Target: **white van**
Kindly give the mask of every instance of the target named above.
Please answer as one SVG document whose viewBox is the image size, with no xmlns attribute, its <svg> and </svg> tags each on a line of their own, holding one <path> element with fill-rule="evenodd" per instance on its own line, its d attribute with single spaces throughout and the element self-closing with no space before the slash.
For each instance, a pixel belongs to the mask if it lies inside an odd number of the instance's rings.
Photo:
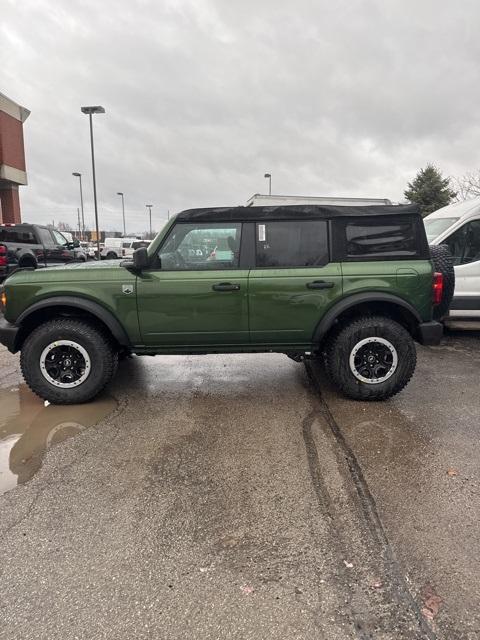
<svg viewBox="0 0 480 640">
<path fill-rule="evenodd" d="M 150 241 L 145 241 L 132 237 L 126 237 L 122 238 L 105 238 L 105 245 L 101 253 L 101 259 L 116 259 L 126 257 L 131 257 L 136 249 L 140 247 L 147 247 Z"/>
<path fill-rule="evenodd" d="M 425 227 L 429 244 L 437 245 L 446 244 L 449 248 L 454 260 L 455 270 L 455 290 L 449 313 L 449 319 L 480 319 L 480 197 L 446 206 L 427 216 L 424 220 Z"/>
</svg>

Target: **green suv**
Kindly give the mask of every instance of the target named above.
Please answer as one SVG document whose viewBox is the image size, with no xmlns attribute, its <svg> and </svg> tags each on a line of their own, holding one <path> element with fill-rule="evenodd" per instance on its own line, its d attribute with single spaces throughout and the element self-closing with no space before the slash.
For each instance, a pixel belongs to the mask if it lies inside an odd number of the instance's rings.
<svg viewBox="0 0 480 640">
<path fill-rule="evenodd" d="M 37 395 L 57 405 L 90 401 L 111 381 L 121 355 L 237 353 L 242 352 L 281 352 L 296 360 L 323 358 L 333 383 L 348 397 L 361 400 L 386 399 L 401 390 L 413 375 L 416 362 L 414 339 L 424 344 L 438 344 L 443 326 L 433 319 L 434 305 L 442 300 L 442 275 L 434 272 L 421 216 L 416 206 L 361 207 L 309 206 L 202 208 L 181 212 L 167 224 L 148 247 L 138 249 L 131 260 L 68 265 L 36 271 L 20 270 L 6 280 L 1 291 L 0 341 L 12 352 L 21 351 L 21 367 L 26 382 Z"/>
</svg>

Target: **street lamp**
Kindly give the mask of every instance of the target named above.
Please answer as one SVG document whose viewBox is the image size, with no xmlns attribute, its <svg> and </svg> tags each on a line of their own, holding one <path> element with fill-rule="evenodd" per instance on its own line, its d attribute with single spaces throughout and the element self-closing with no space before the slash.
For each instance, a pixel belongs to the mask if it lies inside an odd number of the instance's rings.
<svg viewBox="0 0 480 640">
<path fill-rule="evenodd" d="M 72 175 L 79 178 L 80 194 L 81 208 L 82 230 L 82 239 L 85 240 L 85 232 L 84 211 L 83 197 L 82 182 L 82 174 L 78 172 L 73 172 Z"/>
<path fill-rule="evenodd" d="M 122 192 L 117 192 L 117 195 L 121 196 L 122 201 L 122 205 L 123 223 L 123 232 L 125 238 L 126 236 L 126 231 L 125 216 L 124 197 L 124 193 Z"/>
<path fill-rule="evenodd" d="M 147 204 L 145 205 L 149 212 L 149 221 L 150 235 L 150 239 L 152 239 L 152 225 L 151 208 L 154 206 L 151 204 Z"/>
<path fill-rule="evenodd" d="M 264 178 L 268 179 L 269 181 L 269 194 L 271 197 L 271 174 L 269 173 L 265 173 Z"/>
<path fill-rule="evenodd" d="M 93 127 L 92 118 L 92 114 L 105 113 L 105 109 L 101 106 L 86 106 L 81 108 L 82 113 L 89 115 L 90 136 L 91 148 L 92 164 L 93 186 L 95 220 L 97 244 L 97 256 L 100 261 L 100 238 L 99 234 L 98 211 L 97 201 L 96 184 L 95 164 L 94 153 Z"/>
</svg>

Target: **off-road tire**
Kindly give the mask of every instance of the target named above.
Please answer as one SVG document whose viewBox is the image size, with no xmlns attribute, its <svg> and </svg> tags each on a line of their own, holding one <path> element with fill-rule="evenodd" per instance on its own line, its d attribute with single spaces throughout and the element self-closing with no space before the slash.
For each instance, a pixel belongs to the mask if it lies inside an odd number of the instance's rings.
<svg viewBox="0 0 480 640">
<path fill-rule="evenodd" d="M 448 315 L 449 308 L 454 294 L 455 282 L 455 275 L 453 258 L 447 245 L 430 245 L 430 252 L 432 261 L 434 265 L 434 270 L 443 274 L 443 293 L 441 303 L 433 307 L 433 318 L 439 320 Z"/>
<path fill-rule="evenodd" d="M 408 331 L 397 322 L 387 317 L 371 315 L 359 317 L 338 328 L 328 340 L 326 348 L 326 367 L 329 377 L 344 395 L 355 400 L 382 400 L 392 397 L 405 387 L 413 375 L 416 364 L 416 349 L 412 338 Z M 393 374 L 383 382 L 370 384 L 357 379 L 351 369 L 349 361 L 351 352 L 359 342 L 369 337 L 378 337 L 388 341 L 395 348 L 398 358 L 398 364 Z"/>
<path fill-rule="evenodd" d="M 118 362 L 118 354 L 108 336 L 95 326 L 81 320 L 60 318 L 46 322 L 32 331 L 23 344 L 21 352 L 20 362 L 22 373 L 27 384 L 34 393 L 53 404 L 80 404 L 90 401 L 100 393 L 111 380 L 116 370 Z M 59 340 L 70 340 L 82 346 L 89 356 L 91 363 L 91 369 L 89 375 L 79 386 L 70 388 L 60 388 L 55 386 L 46 379 L 42 373 L 40 366 L 40 359 L 43 351 L 49 344 Z"/>
</svg>

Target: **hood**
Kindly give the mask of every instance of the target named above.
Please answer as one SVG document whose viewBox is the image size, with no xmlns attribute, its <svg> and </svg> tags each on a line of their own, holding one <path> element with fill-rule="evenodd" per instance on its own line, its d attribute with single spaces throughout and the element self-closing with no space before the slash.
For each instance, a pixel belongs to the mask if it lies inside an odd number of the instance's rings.
<svg viewBox="0 0 480 640">
<path fill-rule="evenodd" d="M 13 284 L 23 282 L 54 282 L 63 281 L 68 282 L 88 280 L 105 280 L 123 278 L 128 280 L 131 277 L 135 277 L 128 270 L 121 266 L 122 260 L 108 260 L 102 261 L 83 262 L 62 264 L 44 268 L 32 269 L 21 269 L 12 273 L 5 282 Z M 95 276 L 92 271 L 96 272 Z"/>
</svg>

